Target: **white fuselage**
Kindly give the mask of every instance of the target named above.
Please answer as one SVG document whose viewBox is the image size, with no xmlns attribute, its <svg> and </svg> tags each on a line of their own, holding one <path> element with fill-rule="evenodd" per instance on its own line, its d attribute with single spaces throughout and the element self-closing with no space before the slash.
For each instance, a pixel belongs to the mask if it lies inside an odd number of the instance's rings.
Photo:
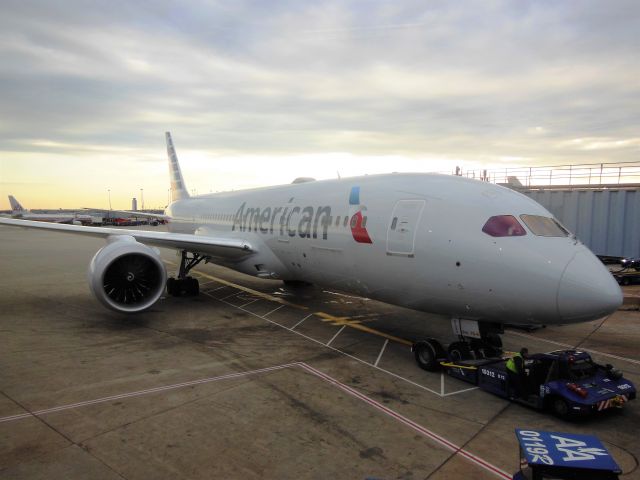
<svg viewBox="0 0 640 480">
<path fill-rule="evenodd" d="M 593 254 L 572 236 L 547 237 L 535 235 L 529 228 L 522 236 L 493 237 L 483 232 L 483 227 L 490 217 L 498 215 L 534 215 L 553 217 L 550 213 L 533 200 L 512 190 L 484 182 L 437 174 L 391 174 L 303 183 L 194 197 L 174 202 L 167 208 L 171 232 L 245 239 L 258 253 L 236 262 L 220 259 L 212 260 L 242 272 L 267 278 L 308 281 L 414 309 L 465 318 L 506 323 L 566 323 L 591 320 L 611 313 L 621 302 L 620 290 L 610 274 Z"/>
<path fill-rule="evenodd" d="M 28 211 L 14 211 L 11 217 L 25 220 L 58 223 L 72 223 L 76 222 L 85 223 L 92 223 L 92 219 L 89 215 L 75 214 L 42 214 L 32 213 Z"/>
</svg>

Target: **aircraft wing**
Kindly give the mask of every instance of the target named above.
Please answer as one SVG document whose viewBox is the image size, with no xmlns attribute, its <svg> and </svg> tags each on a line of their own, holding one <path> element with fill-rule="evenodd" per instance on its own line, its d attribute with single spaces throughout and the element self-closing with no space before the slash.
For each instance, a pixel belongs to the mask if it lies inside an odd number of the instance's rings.
<svg viewBox="0 0 640 480">
<path fill-rule="evenodd" d="M 119 210 L 109 210 L 105 209 L 84 207 L 84 210 L 91 211 L 120 214 L 128 216 L 149 218 L 153 218 L 161 220 L 169 220 L 170 218 L 169 216 L 162 214 L 142 212 L 137 211 Z"/>
<path fill-rule="evenodd" d="M 47 230 L 56 232 L 83 235 L 104 238 L 122 235 L 133 237 L 141 243 L 158 247 L 172 248 L 230 260 L 239 259 L 255 252 L 254 248 L 243 239 L 217 236 L 136 230 L 118 228 L 94 227 L 21 220 L 5 218 L 0 218 L 0 225 Z"/>
</svg>

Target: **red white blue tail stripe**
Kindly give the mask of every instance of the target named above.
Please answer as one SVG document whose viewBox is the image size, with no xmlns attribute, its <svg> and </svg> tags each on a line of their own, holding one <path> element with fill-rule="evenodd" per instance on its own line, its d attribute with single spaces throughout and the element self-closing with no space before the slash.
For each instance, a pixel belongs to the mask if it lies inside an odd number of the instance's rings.
<svg viewBox="0 0 640 480">
<path fill-rule="evenodd" d="M 359 243 L 366 243 L 371 244 L 373 243 L 368 233 L 366 228 L 363 224 L 364 222 L 363 211 L 366 211 L 366 207 L 360 204 L 360 186 L 354 186 L 351 190 L 349 198 L 350 209 L 349 211 L 351 232 L 355 241 Z"/>
</svg>

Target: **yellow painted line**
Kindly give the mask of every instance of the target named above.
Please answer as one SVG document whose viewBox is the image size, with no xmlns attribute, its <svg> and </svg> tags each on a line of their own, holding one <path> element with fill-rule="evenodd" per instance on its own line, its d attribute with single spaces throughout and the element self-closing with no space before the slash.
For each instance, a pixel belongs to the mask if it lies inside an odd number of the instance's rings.
<svg viewBox="0 0 640 480">
<path fill-rule="evenodd" d="M 477 367 L 473 366 L 464 366 L 455 364 L 451 362 L 440 362 L 441 365 L 446 367 L 450 367 L 457 368 L 473 370 L 477 370 Z"/>
<path fill-rule="evenodd" d="M 387 334 L 378 330 L 373 329 L 365 326 L 358 323 L 338 323 L 343 322 L 345 317 L 335 317 L 331 315 L 324 312 L 316 312 L 315 315 L 327 320 L 331 320 L 341 325 L 345 325 L 351 328 L 365 332 L 385 338 L 395 342 L 410 346 L 412 346 L 412 342 L 404 339 Z"/>
<path fill-rule="evenodd" d="M 228 281 L 202 272 L 197 272 L 197 274 L 201 276 L 215 281 L 227 286 L 232 287 L 251 294 L 258 297 L 284 305 L 303 310 L 308 310 L 308 307 L 303 306 L 295 304 L 274 296 Z M 165 260 L 165 262 L 172 265 L 176 265 L 175 263 Z"/>
<path fill-rule="evenodd" d="M 321 316 L 323 322 L 329 322 L 335 325 L 344 325 L 361 323 L 361 320 L 352 320 L 356 317 L 334 317 L 323 312 L 319 312 L 317 316 Z"/>
<path fill-rule="evenodd" d="M 342 325 L 359 324 L 369 319 L 379 316 L 379 314 L 366 314 L 351 316 L 339 317 L 335 317 L 330 315 L 323 312 L 318 312 L 318 316 L 321 316 L 323 322 L 331 322 L 335 325 Z"/>
<path fill-rule="evenodd" d="M 345 319 L 335 320 L 323 318 L 322 321 L 325 322 L 332 323 L 330 324 L 338 326 L 346 325 L 359 324 L 363 322 L 356 320 L 351 320 Z"/>
<path fill-rule="evenodd" d="M 324 312 L 315 312 L 316 315 L 328 321 L 332 321 L 339 325 L 345 325 L 349 327 L 381 337 L 388 339 L 395 342 L 409 346 L 414 344 L 407 340 L 387 334 L 378 330 L 373 329 L 352 321 L 347 321 L 351 318 L 357 317 L 336 317 Z M 202 272 L 197 272 L 198 275 L 218 282 L 224 285 L 238 289 L 264 299 L 279 303 L 280 304 L 303 310 L 308 310 L 308 307 L 295 304 L 274 296 L 240 285 L 228 281 Z M 165 263 L 176 266 L 176 263 L 165 260 Z"/>
</svg>

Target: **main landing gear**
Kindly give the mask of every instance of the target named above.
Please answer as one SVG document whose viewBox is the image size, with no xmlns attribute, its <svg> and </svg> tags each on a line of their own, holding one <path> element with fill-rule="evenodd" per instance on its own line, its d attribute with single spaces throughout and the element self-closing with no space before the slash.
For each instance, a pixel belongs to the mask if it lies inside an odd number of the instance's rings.
<svg viewBox="0 0 640 480">
<path fill-rule="evenodd" d="M 167 294 L 177 297 L 182 296 L 197 296 L 199 293 L 199 284 L 198 280 L 188 275 L 189 271 L 201 262 L 210 258 L 194 252 L 190 257 L 188 252 L 183 250 L 181 253 L 181 259 L 179 268 L 177 278 L 168 278 L 166 286 L 167 290 Z"/>
<path fill-rule="evenodd" d="M 452 319 L 452 327 L 459 340 L 450 344 L 446 350 L 436 339 L 428 338 L 417 342 L 411 347 L 419 367 L 428 371 L 437 371 L 441 366 L 441 362 L 449 361 L 455 363 L 462 360 L 491 358 L 502 355 L 502 342 L 499 335 L 503 332 L 502 324 L 458 319 Z"/>
</svg>

